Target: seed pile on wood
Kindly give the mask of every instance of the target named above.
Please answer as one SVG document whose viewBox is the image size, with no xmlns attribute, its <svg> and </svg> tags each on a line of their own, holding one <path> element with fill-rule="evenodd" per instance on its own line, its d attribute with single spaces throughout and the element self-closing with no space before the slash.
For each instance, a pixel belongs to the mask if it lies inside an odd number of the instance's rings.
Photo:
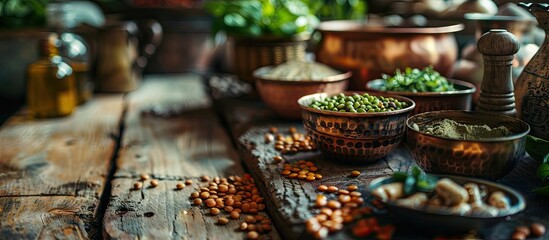
<svg viewBox="0 0 549 240">
<path fill-rule="evenodd" d="M 321 174 L 316 173 L 318 170 L 317 166 L 311 161 L 300 160 L 293 163 L 285 163 L 283 168 L 280 173 L 282 175 L 286 177 L 286 178 L 295 179 L 305 180 L 310 182 L 324 178 Z"/>
<path fill-rule="evenodd" d="M 274 142 L 274 149 L 284 154 L 294 154 L 299 152 L 308 151 L 312 151 L 316 150 L 316 146 L 312 141 L 310 137 L 303 133 L 299 133 L 295 127 L 290 127 L 288 130 L 288 134 L 286 135 L 279 133 L 279 130 L 275 127 L 271 127 L 268 133 L 266 133 L 264 139 L 265 143 L 269 143 Z"/>
<path fill-rule="evenodd" d="M 230 176 L 227 178 L 214 177 L 213 180 L 206 176 L 201 177 L 201 181 L 207 184 L 199 188 L 198 191 L 191 193 L 191 198 L 194 204 L 203 208 L 209 208 L 211 216 L 219 216 L 217 223 L 220 225 L 228 224 L 232 220 L 239 220 L 243 218 L 239 226 L 239 230 L 247 232 L 246 238 L 251 239 L 256 239 L 260 237 L 260 234 L 266 234 L 272 230 L 271 219 L 270 221 L 266 215 L 258 213 L 265 210 L 264 198 L 259 195 L 259 191 L 252 178 L 248 173 L 243 176 Z"/>
<path fill-rule="evenodd" d="M 307 231 L 316 239 L 322 239 L 327 237 L 329 233 L 337 232 L 342 229 L 344 223 L 350 223 L 360 216 L 371 213 L 371 208 L 367 207 L 361 208 L 361 204 L 365 203 L 361 193 L 357 191 L 358 187 L 355 185 L 350 185 L 345 189 L 340 189 L 335 186 L 320 185 L 317 190 L 323 193 L 318 195 L 316 195 L 315 206 L 319 211 L 316 215 L 305 222 Z"/>
<path fill-rule="evenodd" d="M 544 225 L 540 223 L 532 223 L 529 227 L 527 226 L 521 225 L 516 227 L 511 239 L 521 240 L 529 238 L 533 237 L 536 238 L 542 237 L 545 233 L 546 229 Z"/>
</svg>

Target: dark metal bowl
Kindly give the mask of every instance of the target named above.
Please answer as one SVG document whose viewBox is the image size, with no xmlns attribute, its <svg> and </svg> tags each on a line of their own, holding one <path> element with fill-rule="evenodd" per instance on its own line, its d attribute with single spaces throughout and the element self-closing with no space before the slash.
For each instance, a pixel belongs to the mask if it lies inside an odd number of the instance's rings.
<svg viewBox="0 0 549 240">
<path fill-rule="evenodd" d="M 376 93 L 384 93 L 408 97 L 416 103 L 416 107 L 413 112 L 414 115 L 420 113 L 431 111 L 446 110 L 471 110 L 473 93 L 475 93 L 476 89 L 474 85 L 470 83 L 458 80 L 448 79 L 448 81 L 454 84 L 456 90 L 452 91 L 440 92 L 403 92 L 387 91 L 381 90 L 385 80 L 381 79 L 377 79 L 367 83 L 366 87 L 368 92 L 369 91 Z"/>
<path fill-rule="evenodd" d="M 408 128 L 407 137 L 407 144 L 415 161 L 424 171 L 432 173 L 460 175 L 494 179 L 501 178 L 511 171 L 524 154 L 525 150 L 525 138 L 530 130 L 529 124 L 516 118 L 494 114 L 451 110 L 422 113 L 409 118 L 406 123 Z M 474 140 L 460 140 L 435 136 L 418 131 L 413 128 L 414 123 L 421 127 L 427 123 L 444 119 L 450 119 L 459 123 L 480 125 L 485 124 L 491 127 L 504 126 L 514 134 L 503 137 Z"/>
<path fill-rule="evenodd" d="M 271 109 L 281 117 L 289 119 L 300 119 L 301 115 L 301 109 L 296 101 L 301 97 L 310 94 L 324 92 L 330 94 L 334 94 L 342 92 L 346 90 L 348 85 L 348 80 L 352 75 L 350 71 L 327 77 L 321 80 L 303 80 L 299 81 L 293 80 L 284 80 L 263 78 L 262 76 L 273 68 L 273 65 L 256 69 L 253 74 L 255 79 L 256 88 L 263 102 Z"/>
<path fill-rule="evenodd" d="M 408 104 L 407 108 L 399 110 L 387 112 L 363 113 L 336 112 L 324 110 L 318 110 L 308 106 L 315 100 L 320 100 L 336 94 L 319 93 L 305 96 L 297 100 L 301 108 L 303 124 L 308 133 L 316 145 L 327 158 L 341 161 L 359 163 L 370 162 L 374 162 L 385 156 L 398 145 L 404 136 L 406 129 L 405 122 L 411 112 L 415 107 L 415 103 L 408 98 L 399 96 L 389 95 L 380 95 L 386 97 L 392 97 L 400 101 L 404 101 Z M 355 92 L 345 92 L 346 96 Z"/>
<path fill-rule="evenodd" d="M 502 191 L 509 197 L 511 207 L 505 214 L 495 217 L 480 217 L 451 215 L 440 212 L 409 208 L 396 205 L 394 202 L 385 202 L 385 204 L 392 215 L 392 219 L 398 224 L 411 227 L 424 229 L 434 233 L 465 233 L 471 230 L 480 230 L 494 224 L 505 220 L 510 216 L 514 215 L 522 211 L 526 208 L 526 202 L 523 196 L 517 191 L 509 187 L 489 181 L 479 179 L 464 177 L 441 175 L 435 175 L 442 178 L 449 178 L 461 185 L 468 183 L 475 183 L 486 186 L 487 192 Z M 384 177 L 373 180 L 368 187 L 370 192 L 382 185 L 394 181 L 389 177 Z"/>
</svg>

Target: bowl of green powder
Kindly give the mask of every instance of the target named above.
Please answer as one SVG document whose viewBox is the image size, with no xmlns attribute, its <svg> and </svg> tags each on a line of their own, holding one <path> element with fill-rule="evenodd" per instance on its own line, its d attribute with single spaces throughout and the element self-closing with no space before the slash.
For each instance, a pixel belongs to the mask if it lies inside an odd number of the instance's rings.
<svg viewBox="0 0 549 240">
<path fill-rule="evenodd" d="M 422 113 L 409 118 L 406 123 L 408 129 L 407 134 L 407 143 L 414 160 L 424 171 L 432 173 L 468 176 L 490 179 L 498 179 L 508 174 L 523 156 L 525 152 L 525 141 L 530 128 L 528 124 L 516 118 L 495 114 L 453 110 L 445 110 Z"/>
<path fill-rule="evenodd" d="M 408 97 L 416 103 L 416 107 L 412 114 L 416 114 L 430 111 L 447 110 L 471 110 L 473 94 L 476 90 L 475 86 L 467 82 L 446 78 L 436 71 L 431 67 L 427 67 L 423 69 L 417 69 L 407 68 L 403 70 L 397 69 L 393 75 L 383 74 L 382 79 L 373 80 L 367 83 L 366 87 L 367 91 L 377 93 L 383 93 Z"/>
</svg>

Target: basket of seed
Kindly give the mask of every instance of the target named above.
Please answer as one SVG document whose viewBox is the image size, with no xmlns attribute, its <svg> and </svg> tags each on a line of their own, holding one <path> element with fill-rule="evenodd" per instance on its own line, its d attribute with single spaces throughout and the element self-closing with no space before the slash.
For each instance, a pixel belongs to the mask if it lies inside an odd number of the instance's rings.
<svg viewBox="0 0 549 240">
<path fill-rule="evenodd" d="M 471 110 L 472 106 L 472 97 L 476 90 L 475 86 L 467 82 L 458 80 L 448 79 L 443 76 L 431 67 L 427 67 L 423 69 L 417 69 L 407 68 L 403 71 L 397 69 L 393 75 L 382 74 L 382 79 L 373 80 L 367 83 L 366 87 L 367 91 L 377 93 L 384 93 L 408 97 L 413 100 L 416 104 L 413 114 L 431 111 L 444 110 Z"/>
<path fill-rule="evenodd" d="M 415 161 L 424 171 L 432 173 L 468 176 L 490 179 L 498 179 L 509 173 L 523 156 L 525 152 L 525 146 L 526 136 L 530 130 L 529 125 L 520 119 L 496 114 L 451 110 L 437 111 L 418 114 L 409 118 L 406 123 L 408 129 L 406 142 Z"/>
<path fill-rule="evenodd" d="M 372 95 L 361 92 L 345 92 L 337 94 L 320 93 L 308 95 L 300 98 L 298 102 L 302 110 L 302 121 L 307 132 L 317 147 L 327 159 L 331 159 L 339 161 L 357 163 L 374 162 L 384 157 L 398 145 L 404 136 L 406 131 L 405 122 L 415 106 L 414 102 L 408 98 L 400 96 L 384 95 Z"/>
</svg>

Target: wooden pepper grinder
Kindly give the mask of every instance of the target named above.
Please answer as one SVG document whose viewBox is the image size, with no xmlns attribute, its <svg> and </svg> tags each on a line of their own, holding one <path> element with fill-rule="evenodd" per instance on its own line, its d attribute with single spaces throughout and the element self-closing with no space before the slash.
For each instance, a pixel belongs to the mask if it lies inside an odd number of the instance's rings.
<svg viewBox="0 0 549 240">
<path fill-rule="evenodd" d="M 482 112 L 491 112 L 509 116 L 516 117 L 517 113 L 515 106 L 514 90 L 511 72 L 511 66 L 514 56 L 518 51 L 520 47 L 519 42 L 514 35 L 502 29 L 494 29 L 482 35 L 477 44 L 478 51 L 483 54 L 484 62 L 484 72 L 479 101 L 475 111 Z"/>
</svg>

